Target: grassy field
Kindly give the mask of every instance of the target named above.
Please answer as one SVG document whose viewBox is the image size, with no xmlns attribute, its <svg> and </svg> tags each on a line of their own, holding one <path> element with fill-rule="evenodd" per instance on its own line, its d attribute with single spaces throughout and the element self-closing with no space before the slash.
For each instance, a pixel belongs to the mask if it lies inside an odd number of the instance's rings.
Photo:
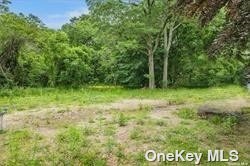
<svg viewBox="0 0 250 166">
<path fill-rule="evenodd" d="M 173 89 L 165 90 L 159 89 L 155 90 L 141 89 L 128 89 L 112 87 L 101 87 L 92 87 L 77 89 L 66 89 L 44 88 L 35 88 L 6 90 L 0 90 L 0 107 L 7 106 L 9 109 L 9 111 L 18 111 L 25 110 L 33 108 L 41 107 L 60 106 L 70 106 L 74 105 L 83 106 L 100 103 L 108 103 L 119 100 L 124 99 L 131 99 L 129 98 L 138 99 L 159 99 L 169 101 L 175 103 L 183 103 L 200 102 L 210 100 L 222 99 L 234 97 L 247 97 L 248 95 L 246 89 L 236 86 L 219 87 L 202 89 Z"/>
<path fill-rule="evenodd" d="M 250 96 L 246 89 L 236 86 L 229 86 L 204 89 L 189 89 L 149 90 L 145 89 L 135 90 L 111 87 L 93 87 L 78 89 L 26 89 L 0 90 L 0 106 L 6 106 L 10 109 L 6 117 L 7 128 L 0 133 L 0 165 L 91 165 L 95 166 L 110 165 L 193 165 L 193 163 L 187 162 L 171 162 L 151 163 L 146 161 L 144 155 L 146 150 L 153 149 L 159 152 L 173 152 L 176 150 L 185 150 L 191 152 L 202 152 L 205 156 L 208 149 L 222 149 L 226 152 L 235 149 L 239 151 L 240 157 L 238 164 L 245 162 L 249 164 L 250 158 L 250 107 L 241 108 L 245 112 L 243 120 L 233 116 L 220 117 L 216 116 L 209 119 L 202 119 L 197 116 L 197 107 L 201 104 L 208 101 L 212 102 L 215 101 L 223 102 L 227 100 L 234 101 L 244 100 L 249 101 Z M 200 165 L 229 165 L 224 162 L 208 163 L 204 157 Z"/>
</svg>

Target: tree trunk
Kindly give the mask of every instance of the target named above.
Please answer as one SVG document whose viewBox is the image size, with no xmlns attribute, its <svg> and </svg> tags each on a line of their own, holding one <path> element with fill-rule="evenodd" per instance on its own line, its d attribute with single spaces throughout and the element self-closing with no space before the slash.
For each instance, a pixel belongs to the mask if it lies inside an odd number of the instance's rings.
<svg viewBox="0 0 250 166">
<path fill-rule="evenodd" d="M 152 42 L 151 38 L 149 37 L 148 41 L 147 42 L 147 47 L 148 47 L 147 49 L 148 53 L 147 51 L 148 56 L 149 72 L 149 87 L 150 89 L 154 89 L 155 87 L 155 80 L 154 65 L 154 54 Z"/>
<path fill-rule="evenodd" d="M 171 26 L 168 33 L 167 28 L 168 27 L 165 27 L 164 32 L 164 59 L 163 76 L 163 88 L 167 88 L 168 86 L 168 67 L 169 53 L 172 43 L 173 34 L 174 28 L 175 27 Z"/>
<path fill-rule="evenodd" d="M 150 89 L 154 89 L 155 87 L 155 80 L 154 65 L 154 56 L 152 51 L 153 50 L 149 51 L 148 55 L 149 65 L 149 87 Z"/>
<path fill-rule="evenodd" d="M 168 56 L 164 56 L 164 60 L 163 75 L 163 88 L 168 88 L 168 58 L 169 60 Z"/>
</svg>

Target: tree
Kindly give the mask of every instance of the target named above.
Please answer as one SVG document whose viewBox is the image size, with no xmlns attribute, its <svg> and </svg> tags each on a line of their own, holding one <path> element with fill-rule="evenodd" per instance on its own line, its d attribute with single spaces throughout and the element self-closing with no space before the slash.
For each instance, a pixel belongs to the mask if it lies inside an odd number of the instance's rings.
<svg viewBox="0 0 250 166">
<path fill-rule="evenodd" d="M 18 64 L 18 60 L 20 53 L 21 48 L 25 45 L 25 43 L 30 41 L 33 40 L 36 33 L 36 26 L 28 24 L 27 20 L 22 18 L 17 15 L 10 13 L 5 13 L 0 15 L 0 24 L 5 26 L 0 26 L 0 42 L 1 40 L 0 47 L 0 72 L 2 77 L 4 77 L 7 82 L 12 84 L 15 80 L 16 68 L 17 70 Z"/>
<path fill-rule="evenodd" d="M 249 43 L 250 28 L 249 30 L 250 24 L 250 20 L 249 11 L 250 1 L 246 0 L 200 0 L 196 1 L 184 0 L 178 0 L 178 5 L 182 11 L 183 10 L 186 15 L 191 16 L 198 16 L 200 21 L 203 26 L 209 23 L 216 15 L 222 8 L 227 8 L 227 22 L 221 32 L 217 36 L 212 43 L 208 50 L 209 54 L 215 54 L 219 52 L 224 48 L 229 45 L 233 45 L 242 48 L 246 48 L 248 41 Z"/>
<path fill-rule="evenodd" d="M 170 55 L 169 55 L 173 40 L 175 30 L 181 25 L 179 22 L 178 13 L 176 10 L 176 3 L 170 2 L 165 2 L 165 14 L 164 16 L 167 21 L 166 21 L 167 23 L 164 29 L 163 35 L 164 47 L 164 58 L 163 63 L 164 61 L 163 68 L 163 77 L 162 86 L 163 88 L 167 88 L 168 86 L 168 76 L 169 58 Z"/>
<path fill-rule="evenodd" d="M 148 70 L 149 88 L 155 88 L 155 73 L 154 56 L 159 46 L 161 36 L 165 27 L 167 23 L 167 19 L 164 18 L 164 5 L 162 0 L 152 0 L 130 1 L 114 1 L 111 0 L 107 1 L 97 1 L 97 3 L 93 3 L 97 6 L 91 6 L 92 12 L 90 13 L 94 14 L 101 23 L 102 31 L 105 27 L 102 25 L 106 25 L 106 29 L 109 29 L 109 33 L 116 33 L 117 42 L 126 41 L 126 43 L 132 43 L 138 47 L 143 54 L 147 55 L 148 59 Z M 128 44 L 126 45 L 132 45 Z"/>
<path fill-rule="evenodd" d="M 156 15 L 159 13 L 154 13 L 159 10 L 155 9 L 156 1 L 154 0 L 146 0 L 144 1 L 143 2 L 143 9 L 145 17 L 145 21 L 146 21 L 145 25 L 148 27 L 152 28 L 152 31 L 147 32 L 145 37 L 147 53 L 148 58 L 149 70 L 149 87 L 150 89 L 154 89 L 155 87 L 155 80 L 154 55 L 159 45 L 160 36 L 162 32 L 162 30 L 158 31 L 155 39 L 154 34 L 153 30 L 154 31 L 155 30 L 152 26 L 155 22 L 159 16 Z M 158 26 L 161 28 L 155 27 L 158 29 L 163 28 L 161 29 L 165 29 L 166 24 L 164 21 L 163 26 Z"/>
<path fill-rule="evenodd" d="M 78 18 L 71 19 L 71 22 L 62 26 L 62 30 L 67 33 L 71 43 L 72 44 L 76 46 L 85 45 L 91 47 L 95 47 L 96 45 L 95 38 L 97 35 L 98 28 L 95 26 L 95 22 L 92 20 L 91 20 L 90 16 L 86 15 L 83 15 Z"/>
<path fill-rule="evenodd" d="M 0 0 L 0 14 L 6 12 L 10 11 L 9 10 L 8 6 L 11 2 L 8 0 Z"/>
<path fill-rule="evenodd" d="M 169 57 L 170 49 L 172 45 L 174 35 L 174 31 L 180 26 L 180 24 L 176 24 L 176 23 L 174 20 L 172 23 L 171 21 L 168 27 L 167 25 L 164 29 L 164 56 L 163 79 L 163 88 L 167 88 L 168 86 L 168 71 Z"/>
</svg>

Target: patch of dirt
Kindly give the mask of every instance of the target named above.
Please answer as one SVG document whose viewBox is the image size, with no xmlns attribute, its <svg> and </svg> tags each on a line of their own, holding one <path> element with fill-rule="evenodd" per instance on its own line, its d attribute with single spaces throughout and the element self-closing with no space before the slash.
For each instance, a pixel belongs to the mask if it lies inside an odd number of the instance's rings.
<svg viewBox="0 0 250 166">
<path fill-rule="evenodd" d="M 45 127 L 40 127 L 35 130 L 43 136 L 49 138 L 53 138 L 57 135 L 58 131 L 59 130 L 51 128 Z"/>
<path fill-rule="evenodd" d="M 96 115 L 100 113 L 100 111 L 116 109 L 117 110 L 130 110 L 137 109 L 143 106 L 152 106 L 166 105 L 166 101 L 150 100 L 141 100 L 135 99 L 137 100 L 124 100 L 117 102 L 109 104 L 93 105 L 85 107 L 68 107 L 67 109 L 58 107 L 38 109 L 28 110 L 20 112 L 16 112 L 9 114 L 5 115 L 5 120 L 7 124 L 7 129 L 13 129 L 36 126 L 38 127 L 43 126 L 52 126 L 57 124 L 55 123 L 74 123 L 88 120 L 92 118 L 95 119 Z M 105 118 L 107 112 L 101 112 Z M 110 115 L 107 115 L 107 118 L 110 119 Z"/>
<path fill-rule="evenodd" d="M 153 119 L 155 119 L 167 121 L 167 123 L 170 125 L 168 126 L 173 126 L 173 127 L 178 125 L 179 123 L 180 125 L 181 120 L 175 113 L 179 110 L 183 108 L 193 108 L 196 106 L 193 104 L 184 104 L 180 105 L 171 105 L 164 107 L 157 107 L 152 110 L 150 116 Z"/>
<path fill-rule="evenodd" d="M 58 127 L 62 127 L 64 125 L 82 123 L 87 123 L 91 119 L 95 120 L 100 115 L 106 120 L 111 121 L 112 117 L 109 110 L 117 110 L 126 111 L 138 109 L 144 107 L 152 107 L 152 110 L 149 116 L 153 119 L 165 119 L 172 125 L 176 125 L 180 123 L 180 119 L 174 114 L 179 109 L 183 107 L 189 107 L 191 106 L 186 104 L 178 105 L 170 105 L 168 101 L 160 100 L 128 99 L 130 100 L 123 100 L 108 104 L 104 104 L 92 105 L 84 107 L 80 107 L 78 106 L 62 108 L 63 107 L 57 107 L 28 110 L 20 112 L 16 112 L 5 115 L 4 120 L 6 124 L 5 125 L 7 129 L 20 129 L 28 127 L 29 128 L 34 128 L 43 135 L 47 135 L 51 136 L 55 135 Z M 229 105 L 234 108 L 243 107 L 250 107 L 250 103 L 249 100 L 240 98 L 242 99 L 221 100 L 211 102 L 225 105 Z M 118 141 L 124 142 L 128 139 L 129 131 L 135 126 L 129 125 L 124 127 L 120 127 L 117 136 Z"/>
<path fill-rule="evenodd" d="M 107 165 L 110 166 L 114 166 L 118 165 L 118 161 L 117 157 L 111 154 L 110 153 L 107 157 Z"/>
<path fill-rule="evenodd" d="M 65 124 L 74 122 L 83 121 L 94 115 L 94 112 L 90 111 L 72 109 L 71 111 L 60 112 L 60 111 L 59 107 L 56 111 L 54 109 L 52 110 L 48 108 L 47 110 L 39 111 L 28 111 L 12 113 L 13 114 L 8 114 L 5 116 L 5 120 L 7 124 L 7 129 L 18 129 L 26 127 L 35 127 L 33 126 L 39 127 L 43 127 L 54 126 L 61 123 Z"/>
<path fill-rule="evenodd" d="M 114 110 L 132 110 L 137 109 L 141 107 L 148 107 L 146 106 L 153 107 L 163 107 L 168 105 L 169 103 L 169 102 L 162 100 L 157 100 L 139 99 L 126 99 L 128 100 L 123 100 L 116 102 L 108 104 L 102 105 L 104 104 L 98 105 L 96 105 L 95 108 L 97 108 L 101 110 L 109 110 L 113 109 Z"/>
<path fill-rule="evenodd" d="M 116 135 L 116 139 L 118 143 L 122 144 L 126 144 L 129 140 L 130 133 L 133 129 L 135 126 L 133 123 L 129 123 L 125 126 L 119 127 L 117 132 Z"/>
<path fill-rule="evenodd" d="M 167 121 L 167 122 L 170 126 L 174 126 L 178 125 L 181 121 L 181 120 L 177 115 L 173 114 L 178 111 L 176 106 L 168 106 L 170 107 L 154 109 L 151 113 L 150 116 L 153 119 L 157 119 Z"/>
</svg>

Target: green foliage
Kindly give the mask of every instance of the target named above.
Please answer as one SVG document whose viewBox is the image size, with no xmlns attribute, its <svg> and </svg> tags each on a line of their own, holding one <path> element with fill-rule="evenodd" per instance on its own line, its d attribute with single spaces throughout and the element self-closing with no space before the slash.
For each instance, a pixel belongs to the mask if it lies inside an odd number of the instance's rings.
<svg viewBox="0 0 250 166">
<path fill-rule="evenodd" d="M 234 97 L 239 95 L 244 97 L 249 95 L 247 91 L 243 88 L 238 86 L 216 87 L 203 89 L 198 88 L 188 89 L 181 88 L 179 89 L 172 89 L 164 90 L 158 89 L 154 90 L 142 89 L 128 89 L 116 87 L 98 86 L 90 86 L 92 87 L 72 88 L 22 88 L 4 89 L 0 90 L 0 106 L 6 106 L 10 109 L 7 111 L 19 111 L 31 108 L 38 108 L 46 106 L 48 107 L 56 105 L 66 107 L 74 105 L 85 106 L 90 104 L 107 103 L 123 99 L 129 99 L 133 98 L 142 99 L 159 99 L 169 101 L 178 101 L 178 103 L 200 102 L 204 102 L 210 100 L 230 98 Z M 147 116 L 150 111 L 150 107 L 141 107 L 141 110 L 136 110 L 137 116 L 144 120 Z"/>
<path fill-rule="evenodd" d="M 233 127 L 239 123 L 239 117 L 231 115 L 227 115 L 229 116 L 214 116 L 208 120 L 213 123 L 213 124 L 222 126 L 225 131 L 231 131 Z"/>
<path fill-rule="evenodd" d="M 82 157 L 81 150 L 88 145 L 84 134 L 82 130 L 80 129 L 71 127 L 57 136 L 57 143 L 59 144 L 58 148 L 59 147 L 58 151 L 59 151 L 61 155 L 59 161 L 61 160 L 69 164 L 73 161 L 78 162 L 76 161 L 80 161 Z"/>
<path fill-rule="evenodd" d="M 182 108 L 184 109 L 180 109 L 177 113 L 177 114 L 180 118 L 187 119 L 197 119 L 197 112 L 195 110 L 187 108 Z"/>
<path fill-rule="evenodd" d="M 14 165 L 18 164 L 27 165 L 40 165 L 41 158 L 38 157 L 40 156 L 36 156 L 37 153 L 41 153 L 43 151 L 38 147 L 38 143 L 41 138 L 40 136 L 33 134 L 30 132 L 26 130 L 19 130 L 21 131 L 16 131 L 8 133 L 8 137 L 7 142 L 8 148 L 7 150 L 8 160 L 6 161 L 7 165 Z"/>
<path fill-rule="evenodd" d="M 136 127 L 138 128 L 133 129 L 130 134 L 130 139 L 135 140 L 140 140 L 142 137 L 143 135 L 141 134 L 145 132 L 140 128 Z"/>
<path fill-rule="evenodd" d="M 205 87 L 223 85 L 233 83 L 239 83 L 240 79 L 240 74 L 244 68 L 244 64 L 241 62 L 235 59 L 228 59 L 224 57 L 221 57 L 213 60 L 209 60 L 206 55 L 201 55 L 199 56 L 198 56 L 196 61 L 193 59 L 184 58 L 183 72 L 179 75 L 175 84 L 178 86 L 179 85 L 191 87 Z"/>
<path fill-rule="evenodd" d="M 146 76 L 147 70 L 147 59 L 146 55 L 141 54 L 136 52 L 138 50 L 131 51 L 123 55 L 122 54 L 118 56 L 115 63 L 117 63 L 115 70 L 116 79 L 117 83 L 128 87 L 145 87 L 147 84 L 147 80 L 148 80 Z"/>
<path fill-rule="evenodd" d="M 120 113 L 118 116 L 118 123 L 120 127 L 125 126 L 126 126 L 127 120 L 127 119 L 123 113 Z"/>
<path fill-rule="evenodd" d="M 1 0 L 0 3 L 0 14 L 6 12 L 10 11 L 9 10 L 9 7 L 8 6 L 11 2 L 8 0 Z"/>
<path fill-rule="evenodd" d="M 195 20 L 185 18 L 177 19 L 178 14 L 166 9 L 171 9 L 175 2 L 156 1 L 152 6 L 147 6 L 146 1 L 136 1 L 134 5 L 124 1 L 105 0 L 89 1 L 90 13 L 76 18 L 72 18 L 70 23 L 63 25 L 60 30 L 53 30 L 46 28 L 39 18 L 31 14 L 27 16 L 20 14 L 19 15 L 8 12 L 9 0 L 5 0 L 0 3 L 0 22 L 2 26 L 0 28 L 0 67 L 4 69 L 0 71 L 0 87 L 12 86 L 51 87 L 59 86 L 76 87 L 91 84 L 103 84 L 120 85 L 128 87 L 147 87 L 149 77 L 148 62 L 148 56 L 149 44 L 155 45 L 155 39 L 159 39 L 159 44 L 154 54 L 156 84 L 159 88 L 162 84 L 163 62 L 164 51 L 163 42 L 163 37 L 160 32 L 164 22 L 167 18 L 166 26 L 168 29 L 173 20 L 181 24 L 175 32 L 169 56 L 169 85 L 175 87 L 203 87 L 218 86 L 226 84 L 238 84 L 241 80 L 245 69 L 249 64 L 249 50 L 241 50 L 234 47 L 229 47 L 223 52 L 214 57 L 209 57 L 206 52 L 206 48 L 211 44 L 215 37 L 222 28 L 226 21 L 226 12 L 223 8 L 206 27 L 200 27 Z"/>
<path fill-rule="evenodd" d="M 38 27 L 34 24 L 29 22 L 28 21 L 27 19 L 12 13 L 2 13 L 4 14 L 0 14 L 0 24 L 5 25 L 0 27 L 0 60 L 1 58 L 0 65 L 0 86 L 4 84 L 11 86 L 18 84 L 19 68 L 19 61 L 21 49 L 27 44 L 31 44 L 34 40 L 35 37 L 36 39 Z"/>
<path fill-rule="evenodd" d="M 100 158 L 96 152 L 92 150 L 88 150 L 88 147 L 91 145 L 86 142 L 88 142 L 86 138 L 85 133 L 81 128 L 71 127 L 65 131 L 61 133 L 57 136 L 57 150 L 60 154 L 52 157 L 54 157 L 54 162 L 58 164 L 74 165 L 77 164 L 82 163 L 85 165 L 106 165 L 106 162 L 101 158 Z"/>
</svg>

